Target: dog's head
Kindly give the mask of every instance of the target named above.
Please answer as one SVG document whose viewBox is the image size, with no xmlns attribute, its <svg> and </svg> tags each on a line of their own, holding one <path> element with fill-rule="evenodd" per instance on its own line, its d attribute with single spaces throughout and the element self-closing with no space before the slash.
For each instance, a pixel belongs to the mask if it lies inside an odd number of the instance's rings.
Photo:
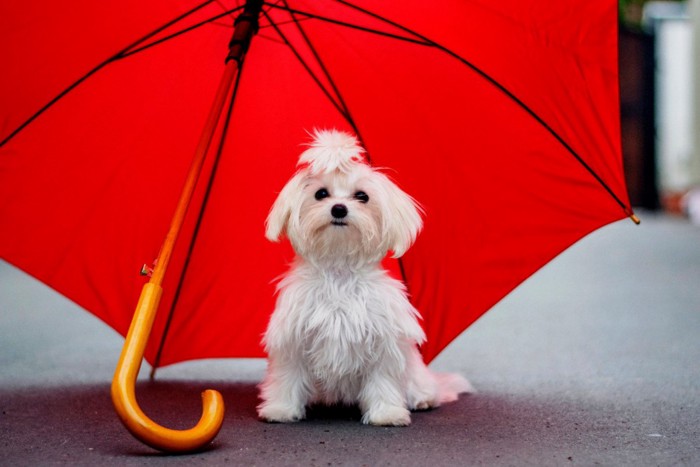
<svg viewBox="0 0 700 467">
<path fill-rule="evenodd" d="M 360 262 L 375 262 L 381 260 L 390 249 L 395 257 L 399 257 L 411 246 L 422 226 L 422 222 L 416 202 L 385 175 L 366 164 L 363 158 L 364 151 L 353 136 L 339 131 L 317 131 L 309 149 L 302 154 L 299 160 L 300 168 L 284 187 L 273 205 L 266 222 L 266 238 L 276 242 L 283 234 L 289 238 L 296 252 L 304 258 L 315 260 L 354 260 Z"/>
</svg>

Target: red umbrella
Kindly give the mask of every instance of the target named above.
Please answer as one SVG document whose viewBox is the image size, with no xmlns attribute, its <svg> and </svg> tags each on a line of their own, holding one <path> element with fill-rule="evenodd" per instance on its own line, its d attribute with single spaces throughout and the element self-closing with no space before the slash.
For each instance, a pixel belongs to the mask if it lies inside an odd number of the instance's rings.
<svg viewBox="0 0 700 467">
<path fill-rule="evenodd" d="M 428 340 L 422 351 L 427 362 L 436 356 L 450 341 L 531 274 L 577 240 L 603 225 L 630 215 L 621 161 L 617 73 L 617 1 L 609 0 L 570 2 L 533 0 L 415 2 L 411 1 L 251 1 L 195 1 L 50 2 L 38 0 L 0 5 L 0 31 L 4 69 L 0 79 L 0 257 L 40 279 L 126 335 L 144 280 L 137 271 L 159 257 L 146 297 L 156 306 L 162 281 L 163 296 L 144 357 L 155 367 L 200 357 L 263 357 L 259 340 L 274 304 L 274 280 L 293 256 L 289 246 L 266 243 L 263 221 L 278 191 L 293 172 L 309 130 L 334 127 L 359 134 L 375 166 L 389 167 L 400 185 L 420 202 L 426 213 L 425 230 L 398 268 L 422 317 Z M 144 435 L 148 443 L 164 449 L 174 449 Z M 194 197 L 179 198 L 184 184 Z"/>
</svg>

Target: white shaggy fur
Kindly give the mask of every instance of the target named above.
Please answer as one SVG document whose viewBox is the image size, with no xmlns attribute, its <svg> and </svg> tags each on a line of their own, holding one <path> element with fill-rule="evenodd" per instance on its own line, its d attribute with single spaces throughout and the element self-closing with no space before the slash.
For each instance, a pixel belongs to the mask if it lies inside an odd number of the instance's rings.
<svg viewBox="0 0 700 467">
<path fill-rule="evenodd" d="M 306 407 L 312 404 L 359 404 L 364 424 L 403 426 L 410 424 L 410 410 L 428 409 L 457 399 L 459 393 L 472 391 L 469 381 L 456 374 L 435 374 L 426 367 L 417 347 L 426 337 L 418 322 L 419 314 L 407 299 L 405 287 L 381 268 L 380 262 L 390 249 L 397 258 L 411 246 L 423 224 L 415 202 L 384 175 L 362 162 L 363 150 L 353 136 L 335 130 L 315 133 L 315 140 L 299 159 L 301 167 L 280 192 L 267 219 L 266 236 L 273 242 L 286 234 L 297 254 L 294 264 L 279 284 L 277 303 L 263 341 L 269 357 L 267 375 L 261 386 L 261 404 L 257 407 L 260 418 L 272 422 L 293 422 L 304 418 Z"/>
</svg>

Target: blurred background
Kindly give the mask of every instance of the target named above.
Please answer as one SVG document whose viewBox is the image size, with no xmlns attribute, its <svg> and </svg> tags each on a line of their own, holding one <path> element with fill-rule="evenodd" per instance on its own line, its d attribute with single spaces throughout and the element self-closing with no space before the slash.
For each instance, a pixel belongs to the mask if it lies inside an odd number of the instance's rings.
<svg viewBox="0 0 700 467">
<path fill-rule="evenodd" d="M 354 415 L 320 413 L 310 422 L 293 426 L 257 423 L 255 412 L 257 383 L 264 376 L 265 360 L 227 359 L 188 362 L 159 369 L 156 382 L 149 382 L 145 364 L 137 392 L 146 412 L 165 425 L 184 428 L 199 416 L 199 391 L 207 386 L 221 390 L 227 402 L 227 420 L 213 450 L 184 457 L 158 456 L 132 439 L 117 421 L 109 396 L 109 386 L 123 340 L 119 334 L 65 298 L 0 259 L 0 465 L 126 465 L 194 463 L 245 465 L 506 465 L 560 466 L 571 465 L 700 466 L 700 365 L 700 293 L 697 285 L 700 269 L 700 0 L 672 1 L 620 0 L 620 81 L 622 146 L 631 204 L 643 211 L 640 228 L 629 221 L 619 221 L 578 242 L 515 290 L 467 330 L 434 361 L 434 369 L 465 373 L 479 392 L 444 409 L 414 415 L 416 423 L 408 430 L 362 428 Z"/>
<path fill-rule="evenodd" d="M 620 0 L 620 81 L 623 152 L 628 186 L 632 205 L 649 209 L 661 209 L 672 214 L 687 217 L 695 224 L 700 224 L 700 86 L 696 77 L 700 76 L 700 0 L 670 1 Z"/>
</svg>

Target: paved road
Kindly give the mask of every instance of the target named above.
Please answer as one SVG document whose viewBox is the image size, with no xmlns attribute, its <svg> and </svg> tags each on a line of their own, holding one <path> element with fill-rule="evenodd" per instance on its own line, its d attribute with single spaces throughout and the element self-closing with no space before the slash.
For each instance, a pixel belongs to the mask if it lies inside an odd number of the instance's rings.
<svg viewBox="0 0 700 467">
<path fill-rule="evenodd" d="M 395 429 L 360 426 L 358 413 L 352 410 L 315 411 L 309 420 L 295 425 L 268 425 L 255 420 L 256 384 L 265 366 L 258 360 L 192 362 L 161 370 L 157 383 L 141 382 L 138 391 L 142 406 L 156 421 L 183 429 L 199 417 L 199 391 L 207 386 L 221 390 L 228 406 L 224 428 L 209 451 L 187 456 L 162 456 L 133 440 L 117 421 L 109 399 L 109 384 L 123 340 L 101 322 L 6 264 L 0 262 L 0 465 L 98 465 L 223 464 L 252 466 L 299 465 L 384 465 L 407 466 L 477 465 L 502 466 L 619 465 L 642 466 L 700 465 L 700 229 L 674 218 L 643 213 L 643 224 L 637 227 L 627 220 L 608 227 L 586 238 L 527 281 L 456 340 L 432 365 L 440 370 L 459 371 L 467 376 L 480 392 L 434 411 L 414 414 L 412 427 Z"/>
</svg>

